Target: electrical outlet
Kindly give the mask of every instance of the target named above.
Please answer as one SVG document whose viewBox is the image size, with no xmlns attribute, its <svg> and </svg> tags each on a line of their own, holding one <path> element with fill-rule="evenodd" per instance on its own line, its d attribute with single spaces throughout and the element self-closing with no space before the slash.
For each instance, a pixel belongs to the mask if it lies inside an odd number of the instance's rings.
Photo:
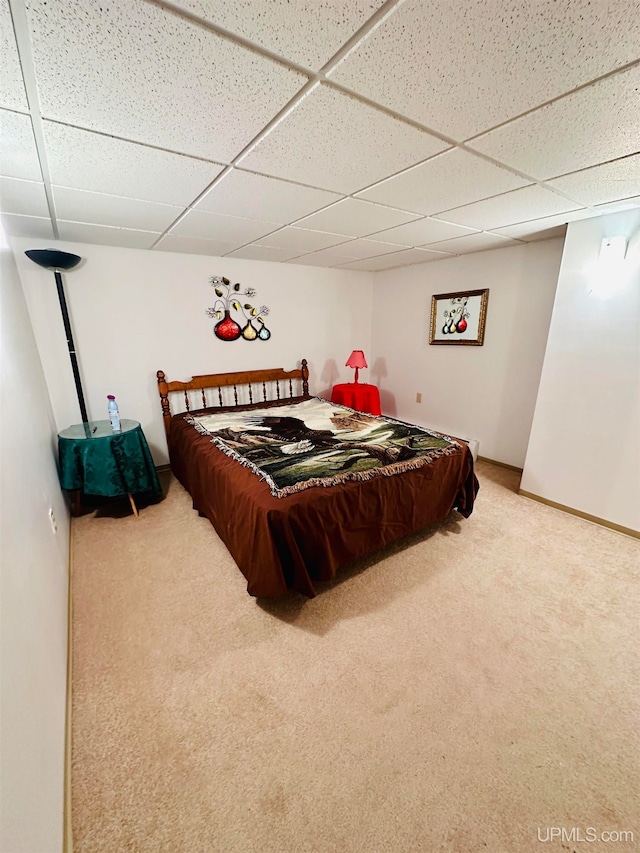
<svg viewBox="0 0 640 853">
<path fill-rule="evenodd" d="M 49 518 L 52 529 L 56 535 L 58 531 L 56 518 L 52 507 L 49 510 Z"/>
<path fill-rule="evenodd" d="M 416 392 L 416 401 L 417 403 L 421 403 L 422 401 L 422 395 L 419 391 L 417 394 Z"/>
</svg>

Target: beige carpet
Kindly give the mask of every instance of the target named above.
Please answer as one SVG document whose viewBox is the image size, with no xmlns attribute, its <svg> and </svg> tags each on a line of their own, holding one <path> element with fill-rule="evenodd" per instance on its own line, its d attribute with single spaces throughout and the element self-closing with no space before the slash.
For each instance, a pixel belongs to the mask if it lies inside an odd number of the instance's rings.
<svg viewBox="0 0 640 853">
<path fill-rule="evenodd" d="M 73 821 L 75 851 L 187 851 L 233 853 L 351 853 L 569 851 L 636 850 L 640 844 L 639 641 L 640 542 L 517 496 L 517 474 L 480 462 L 481 490 L 474 514 L 466 521 L 455 514 L 444 524 L 348 572 L 311 602 L 297 596 L 262 604 L 246 594 L 244 580 L 207 520 L 193 512 L 188 494 L 172 479 L 165 501 L 142 509 L 138 521 L 128 514 L 128 501 L 73 520 Z M 585 842 L 590 831 L 634 832 L 635 842 Z M 552 827 L 566 830 L 564 839 L 549 835 Z"/>
</svg>

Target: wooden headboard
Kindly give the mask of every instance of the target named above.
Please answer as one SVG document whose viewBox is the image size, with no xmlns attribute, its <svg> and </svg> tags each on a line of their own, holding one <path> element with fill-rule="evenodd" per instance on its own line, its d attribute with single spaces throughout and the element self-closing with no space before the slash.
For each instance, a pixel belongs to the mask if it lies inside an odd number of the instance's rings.
<svg viewBox="0 0 640 853">
<path fill-rule="evenodd" d="M 302 359 L 300 368 L 289 371 L 278 368 L 194 376 L 188 381 L 167 381 L 164 371 L 158 369 L 156 373 L 166 436 L 169 438 L 169 427 L 172 415 L 169 394 L 182 391 L 183 405 L 179 410 L 188 412 L 216 406 L 222 411 L 238 408 L 256 408 L 268 402 L 293 402 L 310 398 L 308 384 L 309 372 L 306 359 Z M 195 407 L 192 403 L 188 392 L 201 391 Z M 208 400 L 206 391 L 212 389 L 217 389 L 214 401 Z M 230 388 L 233 389 L 233 402 L 230 398 Z M 225 396 L 222 389 L 229 389 Z M 294 383 L 297 387 L 294 395 Z"/>
</svg>

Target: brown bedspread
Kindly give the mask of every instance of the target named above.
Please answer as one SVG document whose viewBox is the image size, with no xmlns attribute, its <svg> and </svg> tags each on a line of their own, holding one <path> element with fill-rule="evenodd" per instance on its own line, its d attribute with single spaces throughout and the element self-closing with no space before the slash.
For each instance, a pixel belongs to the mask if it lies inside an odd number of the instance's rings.
<svg viewBox="0 0 640 853">
<path fill-rule="evenodd" d="M 314 582 L 332 580 L 340 566 L 377 551 L 392 542 L 442 520 L 455 508 L 466 518 L 471 514 L 478 487 L 471 452 L 465 443 L 458 452 L 439 458 L 427 465 L 397 475 L 341 484 L 327 488 L 315 487 L 284 497 L 273 496 L 268 485 L 253 472 L 219 450 L 208 436 L 200 434 L 179 414 L 171 419 L 169 438 L 171 468 L 192 497 L 194 508 L 209 519 L 246 578 L 248 594 L 258 597 L 277 597 L 293 589 L 311 598 L 315 595 Z"/>
</svg>

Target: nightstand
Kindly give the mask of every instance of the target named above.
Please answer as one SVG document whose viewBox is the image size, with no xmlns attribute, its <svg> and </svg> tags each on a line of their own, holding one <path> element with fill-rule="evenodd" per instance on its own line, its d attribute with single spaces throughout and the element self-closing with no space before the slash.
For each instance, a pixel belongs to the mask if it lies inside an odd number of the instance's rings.
<svg viewBox="0 0 640 853">
<path fill-rule="evenodd" d="M 128 495 L 134 515 L 139 516 L 133 495 L 145 493 L 161 493 L 161 488 L 149 449 L 139 421 L 122 419 L 120 431 L 114 433 L 109 420 L 93 421 L 87 425 L 76 424 L 59 433 L 58 440 L 61 488 L 75 493 L 74 508 L 77 512 L 80 493 L 109 497 Z"/>
<path fill-rule="evenodd" d="M 347 406 L 353 409 L 375 415 L 381 415 L 381 411 L 379 391 L 378 387 L 374 385 L 365 383 L 346 383 L 333 386 L 331 397 L 331 402 Z"/>
</svg>

